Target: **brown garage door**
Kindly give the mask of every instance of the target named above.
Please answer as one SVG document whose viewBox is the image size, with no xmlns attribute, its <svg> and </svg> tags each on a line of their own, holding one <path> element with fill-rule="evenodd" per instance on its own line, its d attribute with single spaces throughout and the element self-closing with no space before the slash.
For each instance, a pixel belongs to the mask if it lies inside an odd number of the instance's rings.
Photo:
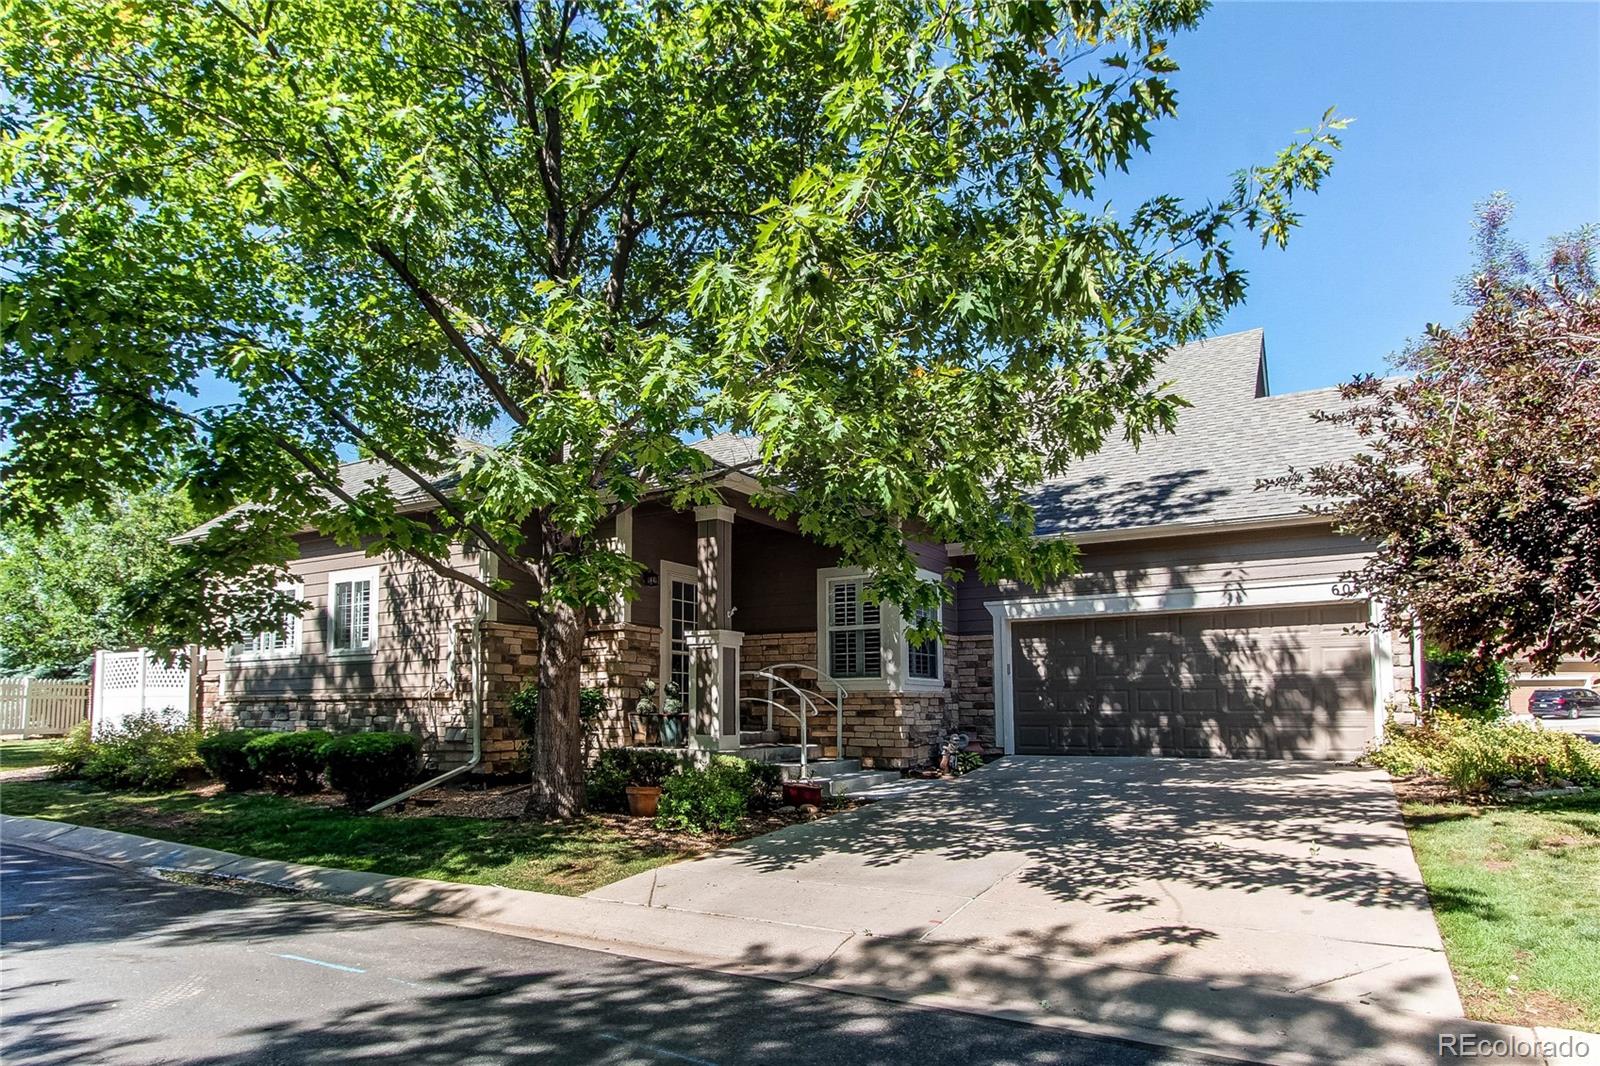
<svg viewBox="0 0 1600 1066">
<path fill-rule="evenodd" d="M 1367 620 L 1364 604 L 1065 619 L 1013 624 L 1013 686 L 1016 747 L 1023 754 L 1169 755 L 1283 758 L 1351 758 L 1360 752 L 1373 733 L 1373 678 L 1368 636 L 1345 631 Z"/>
</svg>

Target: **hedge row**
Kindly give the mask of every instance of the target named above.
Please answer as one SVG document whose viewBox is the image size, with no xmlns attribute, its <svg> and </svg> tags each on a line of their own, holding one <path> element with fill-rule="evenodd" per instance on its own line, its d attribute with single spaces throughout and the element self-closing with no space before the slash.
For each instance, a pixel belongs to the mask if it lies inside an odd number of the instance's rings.
<svg viewBox="0 0 1600 1066">
<path fill-rule="evenodd" d="M 324 777 L 330 788 L 344 792 L 352 806 L 367 806 L 404 789 L 416 776 L 420 751 L 417 739 L 410 734 L 386 733 L 333 734 L 319 730 L 276 732 L 257 730 L 234 730 L 210 734 L 198 741 L 198 754 L 208 770 L 229 789 L 240 790 L 266 785 L 282 793 L 303 793 L 318 790 Z"/>
</svg>

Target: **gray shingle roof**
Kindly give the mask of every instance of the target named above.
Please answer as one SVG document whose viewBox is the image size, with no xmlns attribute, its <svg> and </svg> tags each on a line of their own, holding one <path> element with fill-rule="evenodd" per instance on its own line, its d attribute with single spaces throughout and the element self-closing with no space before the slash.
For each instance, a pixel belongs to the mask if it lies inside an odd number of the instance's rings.
<svg viewBox="0 0 1600 1066">
<path fill-rule="evenodd" d="M 370 487 L 386 485 L 400 508 L 431 501 L 431 497 L 416 481 L 379 460 L 366 459 L 341 464 L 337 471 L 343 491 L 355 496 Z M 214 518 L 174 538 L 174 543 L 184 543 L 197 540 L 230 517 L 256 505 L 246 504 Z M 448 488 L 456 482 L 458 475 L 453 471 L 435 480 L 434 485 L 440 489 Z"/>
<path fill-rule="evenodd" d="M 1302 500 L 1281 490 L 1256 490 L 1257 481 L 1356 454 L 1361 443 L 1351 428 L 1312 421 L 1315 411 L 1340 409 L 1343 402 L 1334 388 L 1268 396 L 1263 330 L 1255 329 L 1185 345 L 1167 355 L 1162 376 L 1193 406 L 1181 412 L 1176 432 L 1148 437 L 1139 449 L 1119 438 L 1038 489 L 1033 499 L 1040 534 L 1080 534 L 1289 518 L 1301 514 Z M 344 489 L 353 494 L 384 480 L 401 506 L 428 502 L 429 497 L 414 481 L 375 459 L 343 464 L 338 470 Z M 720 466 L 749 470 L 759 462 L 758 439 L 726 432 L 693 444 Z M 222 515 L 175 539 L 194 540 L 227 517 Z M 445 488 L 456 479 L 453 472 L 435 483 Z"/>
<path fill-rule="evenodd" d="M 1334 387 L 1273 396 L 1267 395 L 1262 331 L 1251 330 L 1185 346 L 1169 353 L 1163 367 L 1176 392 L 1194 406 L 1181 412 L 1175 433 L 1147 437 L 1139 449 L 1119 438 L 1039 489 L 1033 500 L 1040 534 L 1074 534 L 1288 518 L 1302 513 L 1303 500 L 1282 490 L 1256 490 L 1256 481 L 1354 455 L 1361 443 L 1352 428 L 1313 421 L 1315 411 L 1340 409 L 1345 404 Z"/>
<path fill-rule="evenodd" d="M 1271 397 L 1269 393 L 1263 329 L 1253 329 L 1192 343 L 1168 353 L 1159 376 L 1192 405 L 1180 414 L 1176 432 L 1149 437 L 1137 449 L 1121 438 L 1110 440 L 1101 451 L 1078 462 L 1067 475 L 1047 482 L 1034 494 L 1033 501 L 1040 534 L 1083 534 L 1290 518 L 1301 514 L 1302 500 L 1281 490 L 1256 490 L 1257 481 L 1355 454 L 1360 439 L 1347 427 L 1315 422 L 1315 411 L 1340 409 L 1343 402 L 1333 387 Z M 752 466 L 758 458 L 758 441 L 748 436 L 721 434 L 695 444 L 717 462 L 730 467 Z"/>
</svg>

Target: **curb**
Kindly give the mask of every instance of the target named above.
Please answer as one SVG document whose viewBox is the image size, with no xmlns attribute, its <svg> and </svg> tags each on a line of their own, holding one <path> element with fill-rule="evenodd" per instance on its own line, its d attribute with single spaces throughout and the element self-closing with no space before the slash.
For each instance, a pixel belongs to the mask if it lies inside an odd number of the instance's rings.
<svg viewBox="0 0 1600 1066">
<path fill-rule="evenodd" d="M 1600 1036 L 1408 1014 L 1365 1004 L 1344 1004 L 1347 1027 L 1359 1026 L 1367 1040 L 1353 1060 L 1349 1041 L 1321 1043 L 1314 1033 L 1287 1031 L 1301 997 L 1260 992 L 1243 985 L 1212 988 L 1219 996 L 1254 995 L 1261 1003 L 1260 1031 L 1245 1031 L 1204 1017 L 1204 1003 L 1111 999 L 1099 1004 L 1050 1006 L 1052 991 L 1070 988 L 1086 967 L 1069 961 L 1013 956 L 963 944 L 942 944 L 858 935 L 852 931 L 681 910 L 631 903 L 370 873 L 259 859 L 103 829 L 0 813 L 0 846 L 17 845 L 155 873 L 167 871 L 210 876 L 306 894 L 324 900 L 402 909 L 486 930 L 667 964 L 685 966 L 1066 1031 L 1086 1036 L 1222 1059 L 1285 1066 L 1319 1066 L 1345 1062 L 1416 1064 L 1462 1061 L 1550 1066 L 1600 1066 Z M 1151 1008 L 1199 1013 L 1201 1024 L 1181 1034 L 1148 1023 Z M 1437 1036 L 1447 1031 L 1489 1045 L 1477 1053 L 1438 1054 Z M 1588 1055 L 1568 1058 L 1538 1052 L 1561 1044 L 1565 1037 L 1588 1041 Z M 1008 966 L 1027 970 L 1021 983 L 1006 973 Z"/>
</svg>

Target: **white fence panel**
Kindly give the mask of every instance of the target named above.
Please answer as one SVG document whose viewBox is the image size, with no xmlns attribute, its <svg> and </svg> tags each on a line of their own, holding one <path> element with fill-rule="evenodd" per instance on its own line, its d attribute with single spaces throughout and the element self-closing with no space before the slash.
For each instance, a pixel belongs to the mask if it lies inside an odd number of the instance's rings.
<svg viewBox="0 0 1600 1066">
<path fill-rule="evenodd" d="M 90 687 L 87 683 L 35 678 L 0 678 L 0 734 L 62 735 L 89 716 Z"/>
<path fill-rule="evenodd" d="M 173 710 L 189 716 L 193 707 L 195 655 L 191 654 L 189 664 L 174 663 L 170 668 L 146 649 L 120 652 L 96 652 L 94 667 L 93 716 L 96 731 L 119 726 L 128 715 L 147 710 Z"/>
</svg>

